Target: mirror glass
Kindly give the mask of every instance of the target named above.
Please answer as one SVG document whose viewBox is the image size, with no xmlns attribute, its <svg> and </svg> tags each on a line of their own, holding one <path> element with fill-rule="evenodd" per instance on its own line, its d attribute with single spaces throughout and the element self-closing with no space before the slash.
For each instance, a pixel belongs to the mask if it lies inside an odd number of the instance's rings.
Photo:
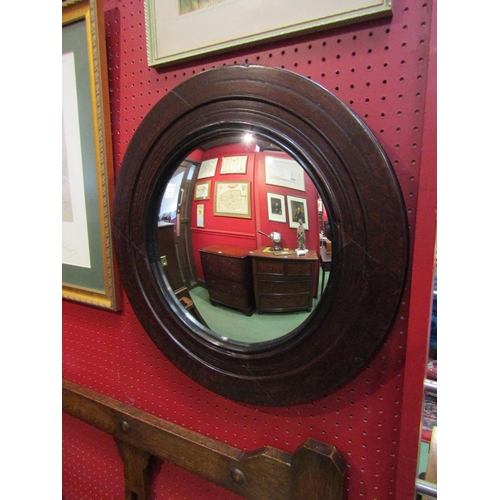
<svg viewBox="0 0 500 500">
<path fill-rule="evenodd" d="M 241 130 L 228 135 L 224 134 L 199 145 L 180 162 L 166 166 L 171 173 L 160 187 L 162 193 L 157 212 L 156 259 L 160 267 L 159 280 L 165 279 L 166 295 L 177 301 L 189 312 L 190 318 L 198 327 L 196 331 L 212 342 L 251 348 L 289 338 L 307 320 L 320 300 L 329 277 L 331 258 L 331 242 L 327 237 L 328 217 L 316 185 L 296 160 L 269 139 Z"/>
</svg>

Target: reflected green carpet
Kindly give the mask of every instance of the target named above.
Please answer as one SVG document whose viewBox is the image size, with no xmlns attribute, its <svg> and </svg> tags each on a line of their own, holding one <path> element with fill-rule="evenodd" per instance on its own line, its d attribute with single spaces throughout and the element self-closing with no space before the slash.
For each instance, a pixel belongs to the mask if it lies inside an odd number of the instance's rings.
<svg viewBox="0 0 500 500">
<path fill-rule="evenodd" d="M 307 312 L 279 313 L 267 313 L 259 314 L 255 313 L 251 316 L 246 316 L 243 312 L 217 304 L 213 306 L 210 302 L 208 291 L 202 287 L 196 287 L 190 290 L 190 295 L 196 307 L 210 329 L 220 335 L 236 341 L 247 342 L 263 342 L 277 338 L 288 333 L 303 323 L 311 313 Z M 313 311 L 320 297 L 320 292 L 313 302 Z M 325 281 L 329 278 L 327 273 Z M 321 285 L 321 278 L 319 284 Z"/>
</svg>

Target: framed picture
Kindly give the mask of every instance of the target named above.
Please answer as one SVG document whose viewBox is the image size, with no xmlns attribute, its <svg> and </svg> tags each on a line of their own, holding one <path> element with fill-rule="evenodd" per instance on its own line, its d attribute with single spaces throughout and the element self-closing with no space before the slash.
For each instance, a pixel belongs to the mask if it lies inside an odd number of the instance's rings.
<svg viewBox="0 0 500 500">
<path fill-rule="evenodd" d="M 211 186 L 211 181 L 204 181 L 206 182 L 202 182 L 196 183 L 195 187 L 194 200 L 209 200 L 210 198 Z"/>
<path fill-rule="evenodd" d="M 214 215 L 221 216 L 245 218 L 251 218 L 250 183 L 249 181 L 239 182 L 229 181 L 231 182 L 215 182 L 215 192 Z"/>
<path fill-rule="evenodd" d="M 285 197 L 282 195 L 268 192 L 267 195 L 268 217 L 269 220 L 279 222 L 286 223 L 286 214 Z"/>
<path fill-rule="evenodd" d="M 197 227 L 204 227 L 204 204 L 198 204 L 197 207 Z"/>
<path fill-rule="evenodd" d="M 290 8 L 284 8 L 284 1 L 270 0 L 263 2 L 259 0 L 145 0 L 145 11 L 148 57 L 148 65 L 157 66 L 252 44 L 267 42 L 274 39 L 288 37 L 329 28 L 332 24 L 339 23 L 344 24 L 391 15 L 392 0 L 338 0 L 331 2 L 320 0 L 295 0 Z"/>
<path fill-rule="evenodd" d="M 111 210 L 114 180 L 107 73 L 104 21 L 101 12 L 101 5 L 98 0 L 81 0 L 62 3 L 62 147 L 62 298 L 115 311 L 121 308 L 121 290 L 113 256 L 111 229 Z"/>
<path fill-rule="evenodd" d="M 266 184 L 279 186 L 300 191 L 305 191 L 305 178 L 303 168 L 295 161 L 291 159 L 287 159 L 273 156 L 265 156 L 265 174 Z"/>
<path fill-rule="evenodd" d="M 303 223 L 304 229 L 309 230 L 308 218 L 307 199 L 293 196 L 287 196 L 287 202 L 289 222 L 289 227 L 293 228 L 297 228 L 299 225 L 299 219 L 301 219 Z"/>
<path fill-rule="evenodd" d="M 232 156 L 228 157 L 223 157 L 220 174 L 246 174 L 247 166 L 247 156 Z"/>
<path fill-rule="evenodd" d="M 198 173 L 197 179 L 201 179 L 205 178 L 212 177 L 215 175 L 217 163 L 218 163 L 218 158 L 213 158 L 215 159 L 211 159 L 203 161 L 200 166 Z"/>
</svg>

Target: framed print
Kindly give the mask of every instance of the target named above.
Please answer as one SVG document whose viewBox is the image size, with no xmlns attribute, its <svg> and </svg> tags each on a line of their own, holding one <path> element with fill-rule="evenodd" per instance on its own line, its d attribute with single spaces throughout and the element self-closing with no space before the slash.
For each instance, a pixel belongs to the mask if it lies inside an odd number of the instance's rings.
<svg viewBox="0 0 500 500">
<path fill-rule="evenodd" d="M 298 228 L 299 224 L 299 219 L 302 219 L 303 223 L 304 229 L 309 230 L 308 218 L 307 199 L 293 196 L 287 196 L 287 202 L 289 222 L 289 227 L 294 228 Z"/>
<path fill-rule="evenodd" d="M 268 0 L 264 3 L 260 0 L 145 0 L 145 12 L 147 40 L 148 62 L 149 66 L 157 66 L 248 45 L 253 45 L 279 38 L 283 38 L 329 28 L 334 24 L 344 24 L 391 15 L 392 11 L 392 0 L 338 0 L 331 2 L 320 0 L 294 0 L 293 5 L 287 6 L 280 0 Z"/>
<path fill-rule="evenodd" d="M 243 182 L 215 182 L 215 192 L 214 215 L 219 216 L 246 218 L 251 218 L 250 199 L 250 181 L 245 181 Z"/>
<path fill-rule="evenodd" d="M 62 244 L 62 298 L 115 311 L 121 308 L 121 290 L 113 256 L 110 215 L 114 184 L 114 180 L 106 58 L 105 33 L 99 0 L 80 0 L 62 2 Z"/>
<path fill-rule="evenodd" d="M 220 174 L 246 174 L 247 166 L 247 156 L 232 156 L 228 157 L 223 157 Z"/>
<path fill-rule="evenodd" d="M 202 182 L 196 183 L 195 187 L 194 200 L 209 200 L 210 198 L 211 185 L 211 181 L 204 181 L 206 182 Z"/>
<path fill-rule="evenodd" d="M 198 173 L 197 179 L 201 179 L 205 178 L 212 177 L 215 175 L 217 163 L 218 163 L 218 158 L 214 158 L 212 159 L 203 161 L 200 166 Z"/>
<path fill-rule="evenodd" d="M 273 156 L 265 156 L 265 174 L 266 184 L 284 187 L 301 191 L 305 191 L 305 178 L 303 168 L 295 161 L 291 159 L 287 159 Z"/>
<path fill-rule="evenodd" d="M 269 220 L 279 222 L 286 223 L 286 214 L 285 197 L 282 195 L 268 192 L 267 195 L 268 217 Z"/>
<path fill-rule="evenodd" d="M 204 227 L 204 204 L 198 204 L 197 209 L 197 227 Z"/>
</svg>

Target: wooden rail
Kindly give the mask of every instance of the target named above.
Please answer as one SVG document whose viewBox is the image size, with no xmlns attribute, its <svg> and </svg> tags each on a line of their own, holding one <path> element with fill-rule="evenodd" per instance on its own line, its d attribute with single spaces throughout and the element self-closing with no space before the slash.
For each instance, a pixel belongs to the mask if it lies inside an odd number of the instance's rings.
<svg viewBox="0 0 500 500">
<path fill-rule="evenodd" d="M 344 492 L 344 479 L 346 464 L 335 447 L 313 439 L 308 439 L 292 454 L 269 446 L 250 452 L 245 452 L 169 422 L 63 379 L 63 411 L 68 414 L 112 435 L 116 443 L 123 462 L 125 482 L 125 500 L 148 500 L 154 457 L 167 461 L 219 485 L 249 500 L 342 500 Z"/>
</svg>

